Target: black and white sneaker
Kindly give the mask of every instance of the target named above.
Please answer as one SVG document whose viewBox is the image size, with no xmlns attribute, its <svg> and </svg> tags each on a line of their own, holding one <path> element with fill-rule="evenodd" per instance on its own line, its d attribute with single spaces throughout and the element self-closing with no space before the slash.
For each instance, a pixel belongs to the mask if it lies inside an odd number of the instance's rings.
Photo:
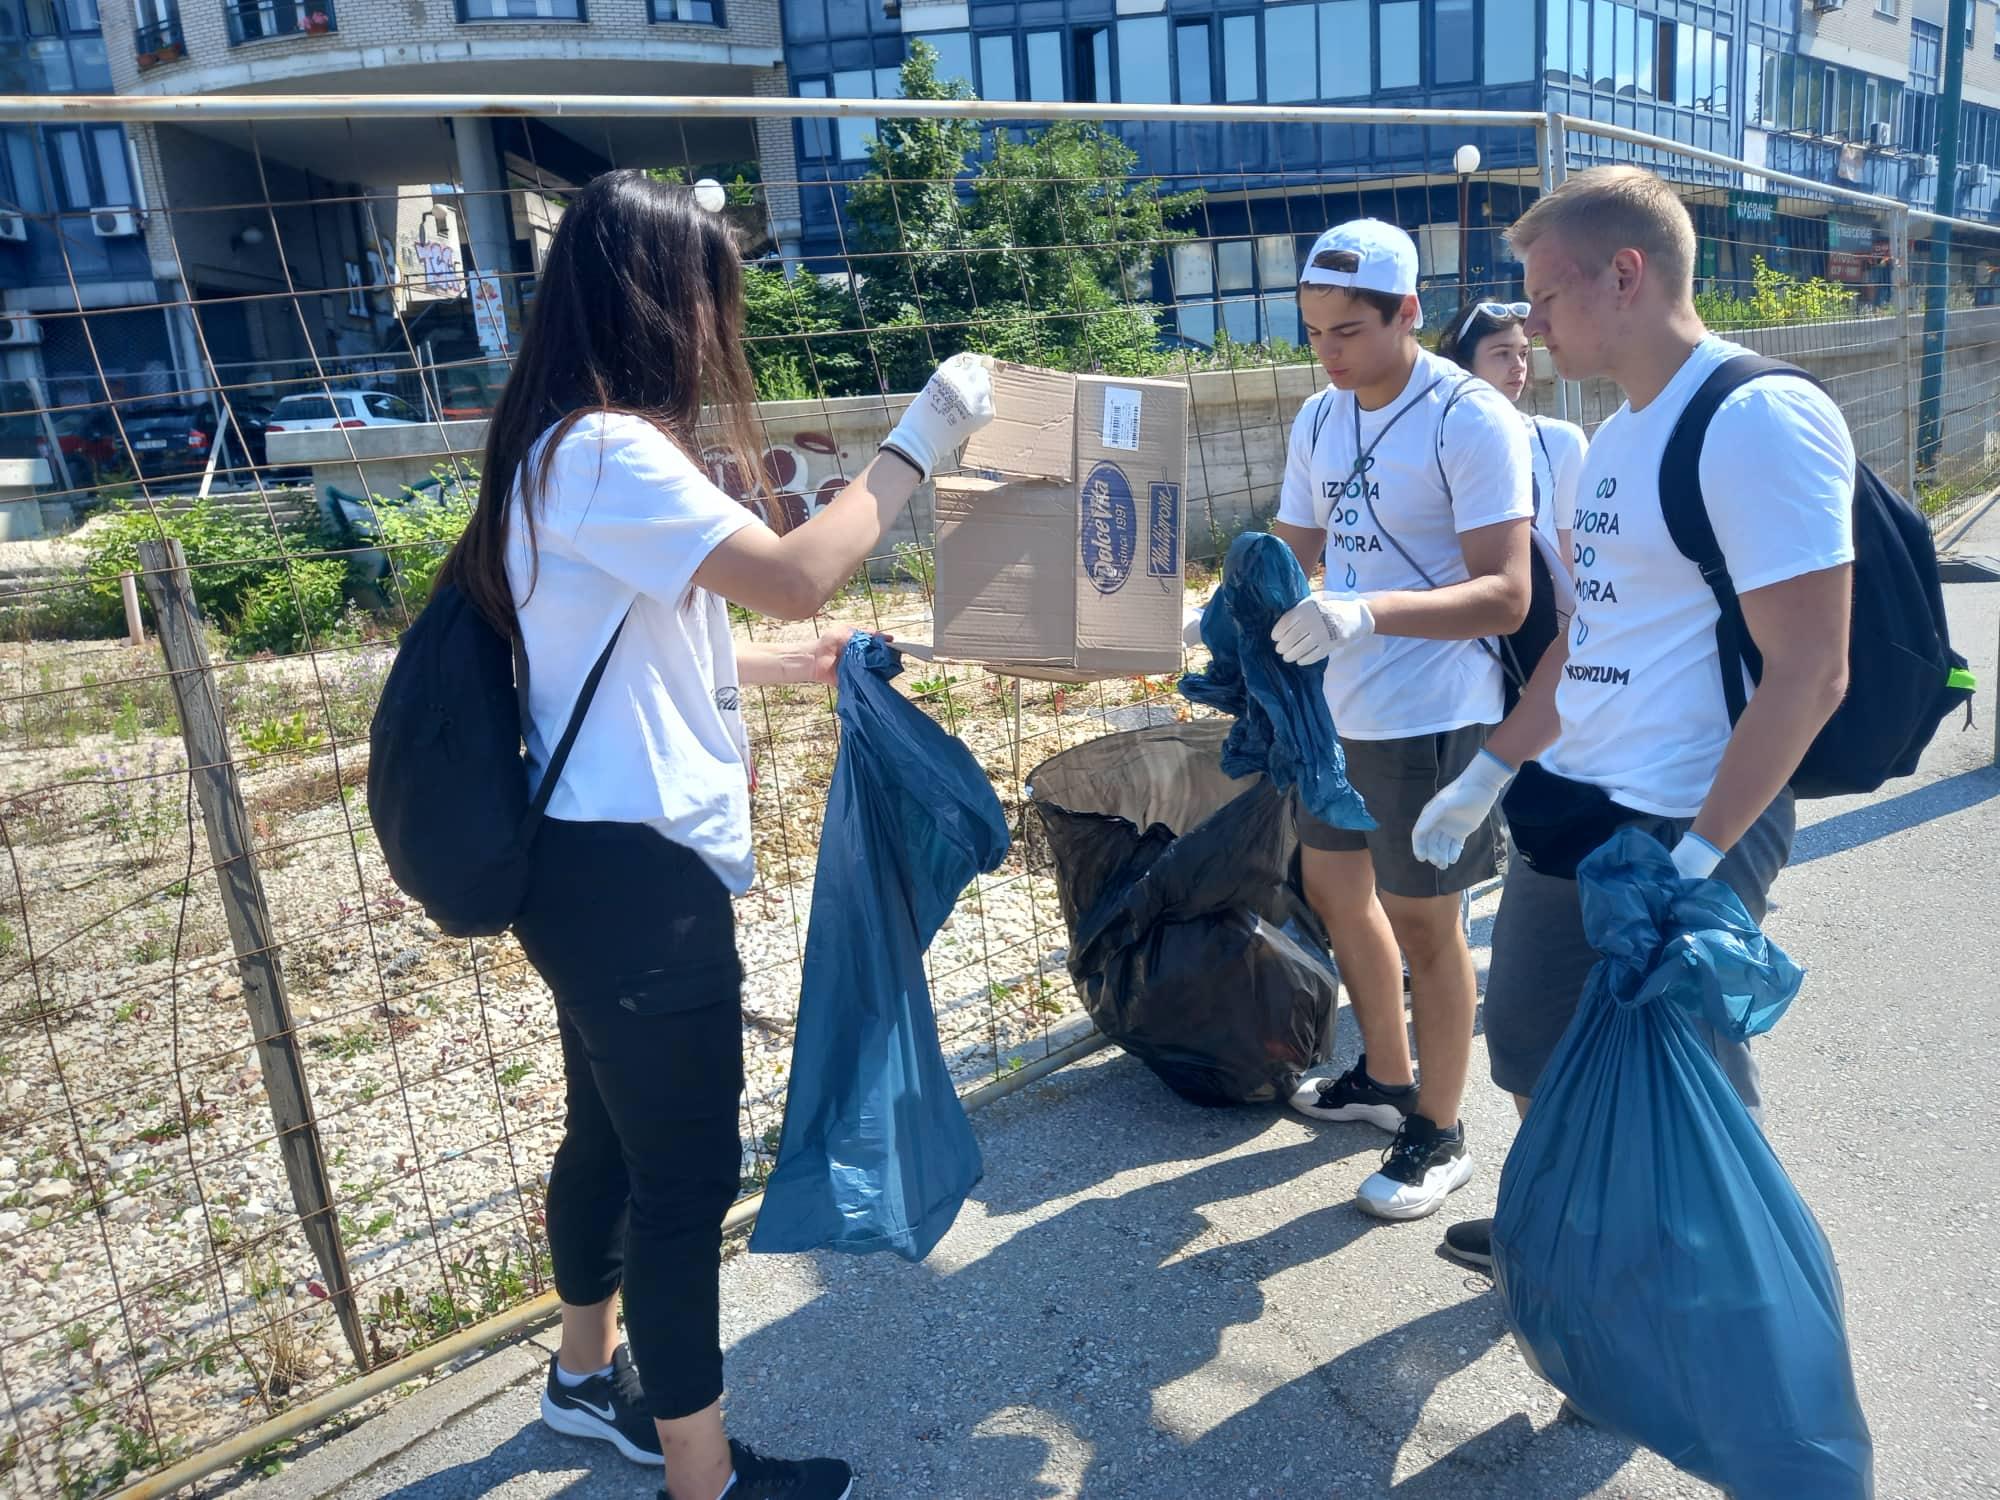
<svg viewBox="0 0 2000 1500">
<path fill-rule="evenodd" d="M 1302 1081 L 1290 1100 L 1292 1107 L 1313 1118 L 1335 1122 L 1366 1122 L 1392 1133 L 1400 1130 L 1414 1108 L 1417 1097 L 1415 1084 L 1390 1088 L 1375 1081 L 1367 1074 L 1365 1053 L 1351 1069 L 1335 1078 L 1308 1078 Z"/>
<path fill-rule="evenodd" d="M 1444 1252 L 1453 1259 L 1465 1265 L 1490 1273 L 1493 1267 L 1492 1234 L 1493 1220 L 1489 1218 L 1475 1218 L 1452 1225 L 1447 1229 L 1444 1238 Z"/>
<path fill-rule="evenodd" d="M 794 1461 L 766 1458 L 733 1439 L 729 1442 L 736 1476 L 727 1491 L 728 1500 L 847 1500 L 852 1492 L 852 1475 L 847 1463 L 827 1458 Z M 667 1490 L 660 1490 L 660 1500 L 669 1500 Z"/>
<path fill-rule="evenodd" d="M 1358 1207 L 1378 1218 L 1401 1221 L 1423 1218 L 1437 1211 L 1448 1195 L 1469 1180 L 1473 1170 L 1462 1124 L 1445 1133 L 1424 1116 L 1412 1114 L 1405 1120 L 1394 1143 L 1384 1152 L 1382 1168 L 1363 1183 L 1357 1196 Z"/>
<path fill-rule="evenodd" d="M 540 1409 L 545 1425 L 567 1435 L 609 1442 L 634 1463 L 660 1465 L 663 1461 L 657 1429 L 643 1399 L 638 1373 L 625 1344 L 616 1349 L 610 1371 L 590 1376 L 577 1385 L 567 1385 L 558 1377 L 556 1360 L 552 1357 Z"/>
</svg>

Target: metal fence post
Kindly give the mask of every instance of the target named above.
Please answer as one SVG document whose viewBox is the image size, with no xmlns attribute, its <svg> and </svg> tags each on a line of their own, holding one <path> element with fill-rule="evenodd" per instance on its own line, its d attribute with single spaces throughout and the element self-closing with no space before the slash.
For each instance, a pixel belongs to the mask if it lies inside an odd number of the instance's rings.
<svg viewBox="0 0 2000 1500">
<path fill-rule="evenodd" d="M 1566 141 L 1563 115 L 1557 111 L 1549 111 L 1543 121 L 1535 128 L 1540 171 L 1540 185 L 1543 195 L 1551 192 L 1566 179 Z M 1554 380 L 1558 418 L 1565 421 L 1572 420 L 1569 384 L 1557 371 Z"/>
<path fill-rule="evenodd" d="M 1919 428 L 1917 405 L 1920 376 L 1920 352 L 1912 327 L 1912 314 L 1910 217 L 1906 210 L 1896 209 L 1891 216 L 1893 297 L 1898 320 L 1898 346 L 1904 392 L 1902 403 L 1904 442 L 1903 489 L 1908 499 L 1917 504 Z"/>
<path fill-rule="evenodd" d="M 369 1354 L 350 1275 L 279 957 L 274 927 L 251 844 L 250 822 L 228 741 L 181 543 L 171 539 L 139 543 L 140 563 L 170 674 L 196 794 L 199 802 L 279 1144 L 295 1207 L 359 1369 L 369 1368 Z"/>
</svg>

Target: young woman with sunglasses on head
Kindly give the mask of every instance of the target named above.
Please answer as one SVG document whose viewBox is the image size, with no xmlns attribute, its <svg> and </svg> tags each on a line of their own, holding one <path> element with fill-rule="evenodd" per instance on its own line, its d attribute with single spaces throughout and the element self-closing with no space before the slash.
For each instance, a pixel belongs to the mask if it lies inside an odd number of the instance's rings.
<svg viewBox="0 0 2000 1500">
<path fill-rule="evenodd" d="M 1554 578 L 1560 611 L 1566 615 L 1571 608 L 1569 581 L 1574 571 L 1570 533 L 1577 477 L 1581 470 L 1588 441 L 1579 425 L 1523 412 L 1529 431 L 1535 490 L 1535 533 Z M 1529 385 L 1531 345 L 1524 326 L 1532 307 L 1526 302 L 1477 301 L 1461 309 L 1441 334 L 1437 353 L 1491 384 L 1518 407 Z"/>
<path fill-rule="evenodd" d="M 744 356 L 741 256 L 724 219 L 697 206 L 692 192 L 628 169 L 600 176 L 572 201 L 553 240 L 522 346 L 491 422 L 476 513 L 443 572 L 527 658 L 525 736 L 537 779 L 594 664 L 604 670 L 537 837 L 528 896 L 513 931 L 553 994 L 567 1083 L 565 1133 L 547 1182 L 546 1219 L 562 1313 L 562 1340 L 547 1377 L 541 1412 L 555 1430 L 608 1442 L 630 1460 L 665 1468 L 664 1500 L 845 1500 L 852 1482 L 845 1462 L 765 1459 L 725 1436 L 718 1292 L 722 1221 L 739 1189 L 743 967 L 735 947 L 732 900 L 752 883 L 747 747 L 739 700 L 741 684 L 831 682 L 848 631 L 795 647 L 754 647 L 731 639 L 727 603 L 783 619 L 810 619 L 871 555 L 919 486 L 994 414 L 986 365 L 966 354 L 941 366 L 862 473 L 808 519 L 780 535 L 709 479 L 703 442 L 722 447 L 742 476 L 755 476 L 754 384 Z M 621 1293 L 631 1351 L 617 1337 Z"/>
</svg>

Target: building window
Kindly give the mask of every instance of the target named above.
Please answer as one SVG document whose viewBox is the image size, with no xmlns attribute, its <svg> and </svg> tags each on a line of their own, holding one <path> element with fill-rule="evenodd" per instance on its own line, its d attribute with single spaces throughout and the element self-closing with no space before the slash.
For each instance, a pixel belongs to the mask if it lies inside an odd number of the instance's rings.
<svg viewBox="0 0 2000 1500">
<path fill-rule="evenodd" d="M 652 0 L 652 20 L 663 23 L 721 26 L 725 24 L 722 0 Z M 575 0 L 580 11 L 581 0 Z"/>
<path fill-rule="evenodd" d="M 1874 10 L 1876 15 L 1893 20 L 1898 17 L 1898 5 L 1897 0 L 1875 0 Z"/>
<path fill-rule="evenodd" d="M 1258 101 L 1257 17 L 1253 14 L 1237 14 L 1223 17 L 1224 99 L 1226 103 L 1253 102 Z"/>
<path fill-rule="evenodd" d="M 0 127 L 0 188 L 11 205 L 26 214 L 38 214 L 47 211 L 33 131 L 28 126 Z"/>
<path fill-rule="evenodd" d="M 1468 84 L 1476 81 L 1476 38 L 1473 0 L 1433 0 L 1432 23 L 1433 83 L 1440 85 Z"/>
<path fill-rule="evenodd" d="M 978 38 L 978 50 L 981 98 L 991 100 L 1018 100 L 1015 70 L 1014 41 L 1012 35 L 984 35 Z"/>
<path fill-rule="evenodd" d="M 63 211 L 84 211 L 101 207 L 131 206 L 134 200 L 123 128 L 115 125 L 49 127 L 44 134 L 51 179 L 55 186 L 57 206 Z"/>
<path fill-rule="evenodd" d="M 1484 18 L 1483 81 L 1489 85 L 1532 81 L 1535 75 L 1536 7 L 1530 0 L 1487 0 Z M 1551 50 L 1557 33 L 1565 25 L 1565 7 L 1561 0 L 1554 0 L 1549 6 Z"/>
<path fill-rule="evenodd" d="M 1419 258 L 1419 276 L 1424 279 L 1453 278 L 1459 275 L 1460 228 L 1456 222 L 1421 224 L 1414 236 Z"/>
<path fill-rule="evenodd" d="M 900 69 L 890 67 L 838 72 L 832 78 L 833 97 L 893 99 L 900 96 Z M 866 160 L 875 132 L 875 120 L 866 118 L 843 118 L 834 122 L 840 158 L 849 161 Z"/>
<path fill-rule="evenodd" d="M 1377 64 L 1380 89 L 1416 88 L 1421 82 L 1421 34 L 1420 5 L 1413 0 L 1392 0 L 1379 6 L 1379 35 L 1377 39 Z"/>
<path fill-rule="evenodd" d="M 338 30 L 334 0 L 231 0 L 227 8 L 229 43 L 233 46 L 256 41 L 292 36 L 325 34 Z M 458 18 L 468 19 L 462 7 Z"/>
<path fill-rule="evenodd" d="M 832 153 L 832 121 L 823 117 L 801 119 L 801 153 L 806 158 L 823 159 Z M 822 79 L 797 80 L 796 86 L 799 98 L 825 98 L 829 92 L 827 82 Z"/>
<path fill-rule="evenodd" d="M 458 0 L 460 21 L 560 21 L 577 22 L 585 19 L 583 0 Z M 708 0 L 654 0 L 653 19 L 657 21 L 674 20 L 673 11 L 678 7 L 692 8 L 699 4 L 706 4 Z"/>
<path fill-rule="evenodd" d="M 1209 23 L 1205 21 L 1178 24 L 1175 28 L 1176 74 L 1180 102 L 1187 104 L 1208 104 L 1213 100 L 1212 66 Z"/>
<path fill-rule="evenodd" d="M 1270 103 L 1289 103 L 1313 100 L 1318 97 L 1316 22 L 1315 8 L 1309 5 L 1289 5 L 1268 8 L 1264 20 L 1264 62 L 1266 97 Z"/>
<path fill-rule="evenodd" d="M 1062 51 L 1062 34 L 1055 31 L 1031 32 L 1026 38 L 1026 53 L 1029 90 L 1028 97 L 1030 101 L 1061 101 L 1064 97 Z"/>
<path fill-rule="evenodd" d="M 1913 20 L 1911 30 L 1910 65 L 1910 82 L 1912 87 L 1928 92 L 1937 93 L 1941 80 L 1942 28 L 1922 20 Z"/>
<path fill-rule="evenodd" d="M 1372 91 L 1372 12 L 1369 0 L 1329 0 L 1319 6 L 1320 97 L 1333 100 L 1367 97 Z"/>
<path fill-rule="evenodd" d="M 972 46 L 970 34 L 962 31 L 912 34 L 910 42 L 922 41 L 932 47 L 937 54 L 935 76 L 942 83 L 964 82 L 970 89 L 975 83 L 972 61 Z"/>
<path fill-rule="evenodd" d="M 1118 96 L 1122 101 L 1140 103 L 1171 103 L 1174 77 L 1169 55 L 1169 22 L 1164 16 L 1124 18 L 1117 22 L 1118 64 Z"/>
<path fill-rule="evenodd" d="M 1074 84 L 1074 99 L 1079 102 L 1110 102 L 1113 98 L 1111 85 L 1108 30 L 1102 26 L 1075 29 L 1071 37 L 1071 54 Z"/>
</svg>

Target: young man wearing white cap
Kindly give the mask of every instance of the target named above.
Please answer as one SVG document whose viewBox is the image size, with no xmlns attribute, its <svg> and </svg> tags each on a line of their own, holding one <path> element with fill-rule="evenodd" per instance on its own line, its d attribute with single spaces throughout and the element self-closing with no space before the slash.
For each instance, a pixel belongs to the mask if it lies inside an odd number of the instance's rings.
<svg viewBox="0 0 2000 1500">
<path fill-rule="evenodd" d="M 1300 306 L 1313 349 L 1333 385 L 1307 402 L 1294 422 L 1275 532 L 1292 547 L 1310 576 L 1324 558 L 1323 588 L 1280 619 L 1272 634 L 1282 657 L 1299 664 L 1325 661 L 1325 689 L 1353 782 L 1379 826 L 1366 833 L 1331 828 L 1299 812 L 1305 892 L 1327 927 L 1365 1045 L 1361 1059 L 1339 1078 L 1307 1079 L 1292 1104 L 1317 1119 L 1370 1122 L 1397 1135 L 1380 1169 L 1361 1186 L 1358 1205 L 1383 1219 L 1417 1219 L 1432 1213 L 1473 1171 L 1459 1117 L 1475 1019 L 1476 978 L 1462 923 L 1463 892 L 1496 873 L 1498 828 L 1490 817 L 1468 837 L 1461 857 L 1443 871 L 1415 858 L 1410 835 L 1424 803 L 1470 765 L 1504 710 L 1501 665 L 1486 639 L 1519 628 L 1530 601 L 1531 463 L 1524 426 L 1500 392 L 1420 348 L 1416 247 L 1399 228 L 1365 219 L 1328 230 L 1313 247 L 1301 277 Z M 1415 1077 L 1402 1006 L 1403 960 L 1407 961 L 1422 1081 Z"/>
</svg>

